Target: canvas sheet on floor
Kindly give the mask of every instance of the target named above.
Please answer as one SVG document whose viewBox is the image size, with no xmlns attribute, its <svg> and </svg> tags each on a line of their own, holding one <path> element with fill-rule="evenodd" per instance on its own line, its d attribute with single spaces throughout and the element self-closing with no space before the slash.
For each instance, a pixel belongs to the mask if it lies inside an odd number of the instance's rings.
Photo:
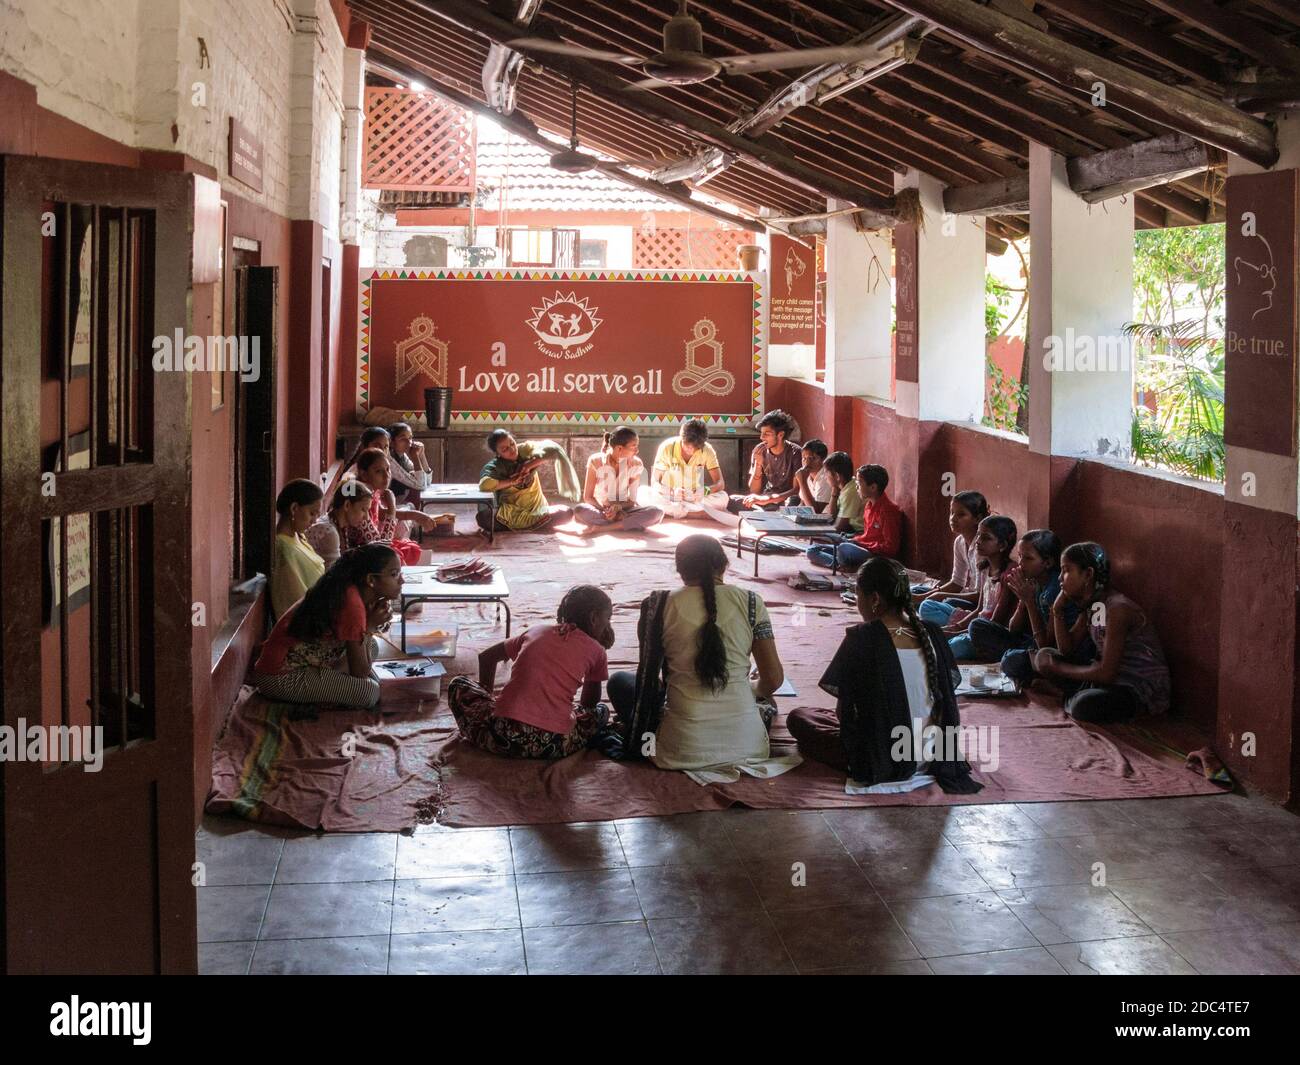
<svg viewBox="0 0 1300 1065">
<path fill-rule="evenodd" d="M 893 795 L 846 795 L 843 774 L 809 760 L 783 776 L 702 787 L 679 773 L 658 770 L 647 763 L 614 763 L 590 751 L 551 764 L 494 757 L 461 742 L 443 699 L 432 708 L 409 690 L 384 697 L 388 715 L 340 711 L 301 714 L 245 693 L 218 745 L 209 810 L 272 823 L 339 831 L 394 831 L 433 817 L 454 827 L 590 821 L 719 809 L 738 803 L 758 809 L 805 809 L 876 805 L 925 805 L 1131 798 L 1219 793 L 1217 787 L 1182 766 L 1181 760 L 1141 730 L 1077 725 L 1049 700 L 962 701 L 963 726 L 998 729 L 998 769 L 975 774 L 986 788 L 975 796 L 946 796 L 935 787 Z M 572 584 L 589 583 L 604 587 L 615 604 L 616 643 L 609 656 L 611 670 L 635 668 L 638 603 L 652 588 L 680 586 L 671 562 L 675 544 L 683 535 L 706 530 L 693 523 L 666 523 L 645 534 L 591 537 L 503 534 L 492 547 L 471 536 L 436 543 L 439 551 L 463 555 L 471 548 L 501 565 L 509 580 L 515 631 L 552 620 L 560 597 Z M 760 593 L 769 607 L 781 659 L 800 696 L 781 703 L 783 712 L 800 705 L 834 705 L 816 683 L 844 628 L 858 618 L 834 593 L 792 590 L 786 582 L 807 564 L 800 558 L 764 558 L 759 579 L 752 579 L 752 554 L 739 566 L 734 564 L 726 578 Z M 411 636 L 451 620 L 461 625 L 458 653 L 447 673 L 474 672 L 476 652 L 504 636 L 491 606 L 465 606 L 446 612 L 429 605 L 411 619 Z M 781 717 L 773 728 L 773 754 L 795 750 Z M 1185 748 L 1187 727 L 1170 721 L 1168 731 Z M 352 757 L 341 753 L 347 734 L 354 736 Z"/>
</svg>

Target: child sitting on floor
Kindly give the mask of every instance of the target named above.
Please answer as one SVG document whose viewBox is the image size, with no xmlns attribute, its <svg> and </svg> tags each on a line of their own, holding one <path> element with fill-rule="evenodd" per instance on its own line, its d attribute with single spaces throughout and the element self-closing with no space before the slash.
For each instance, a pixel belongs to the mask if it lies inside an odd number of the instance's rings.
<svg viewBox="0 0 1300 1065">
<path fill-rule="evenodd" d="M 1031 530 L 1022 536 L 1018 546 L 1019 572 L 1008 574 L 1007 585 L 1019 602 L 1008 626 L 1010 633 L 1019 640 L 1001 655 L 1000 670 L 1022 688 L 1036 677 L 1032 663 L 1035 651 L 1056 647 L 1051 611 L 1060 594 L 1060 563 L 1062 548 L 1059 538 L 1049 530 Z M 1086 664 L 1096 656 L 1090 637 L 1086 636 L 1067 660 L 1075 664 Z M 1078 604 L 1067 601 L 1064 614 L 1067 626 L 1073 626 L 1080 612 Z M 1071 693 L 1079 686 L 1060 679 L 1058 683 Z M 986 645 L 991 650 L 995 649 L 997 636 Z M 976 636 L 976 644 L 983 642 Z"/>
<path fill-rule="evenodd" d="M 956 610 L 961 609 L 969 610 L 979 598 L 982 573 L 978 566 L 979 558 L 976 548 L 976 534 L 980 522 L 989 515 L 989 506 L 983 494 L 977 491 L 965 491 L 956 494 L 949 503 L 949 525 L 954 534 L 952 571 L 948 581 L 931 590 L 924 592 L 918 610 L 920 618 L 943 626 L 949 623 Z"/>
<path fill-rule="evenodd" d="M 970 630 L 973 620 L 984 619 L 1005 627 L 1017 603 L 1015 595 L 1006 591 L 1006 579 L 1013 572 L 1011 553 L 1017 542 L 1017 530 L 1014 521 L 1008 517 L 994 514 L 980 522 L 976 537 L 976 547 L 979 558 L 978 566 L 982 574 L 979 600 L 972 610 L 957 609 L 952 615 L 943 631 L 950 636 L 950 646 L 957 661 L 978 661 Z"/>
<path fill-rule="evenodd" d="M 371 669 L 377 646 L 371 635 L 388 624 L 391 602 L 399 599 L 402 585 L 400 558 L 388 544 L 374 543 L 344 553 L 308 592 L 279 619 L 258 657 L 250 681 L 264 697 L 276 701 L 370 709 L 379 701 L 380 686 Z"/>
<path fill-rule="evenodd" d="M 803 706 L 791 711 L 786 724 L 803 754 L 848 773 L 850 793 L 898 793 L 938 783 L 944 792 L 977 793 L 983 786 L 971 779 L 970 766 L 944 743 L 933 743 L 933 729 L 946 736 L 954 736 L 961 723 L 954 691 L 956 666 L 939 627 L 919 620 L 913 605 L 906 568 L 895 561 L 874 556 L 863 564 L 856 578 L 857 608 L 864 622 L 848 628 L 840 646 L 820 682 L 820 687 L 837 700 L 835 710 Z"/>
<path fill-rule="evenodd" d="M 432 480 L 431 468 L 427 459 L 423 443 L 414 439 L 411 426 L 405 422 L 396 422 L 388 430 L 390 441 L 388 448 L 390 473 L 392 478 L 392 489 L 398 502 L 419 504 L 421 491 L 429 486 Z"/>
<path fill-rule="evenodd" d="M 794 473 L 794 485 L 801 505 L 812 507 L 816 513 L 822 513 L 830 503 L 835 491 L 832 479 L 825 467 L 825 461 L 828 456 L 828 449 L 825 443 L 816 438 L 802 443 L 802 466 Z"/>
<path fill-rule="evenodd" d="M 305 479 L 296 479 L 287 483 L 276 498 L 277 521 L 271 565 L 270 597 L 274 617 L 280 617 L 318 581 L 325 571 L 326 564 L 304 535 L 319 516 L 324 492 L 313 482 Z"/>
<path fill-rule="evenodd" d="M 637 432 L 629 426 L 623 426 L 605 433 L 601 450 L 593 454 L 587 463 L 582 501 L 575 510 L 574 517 L 584 528 L 584 535 L 603 532 L 643 530 L 662 521 L 665 512 L 659 507 L 638 505 L 637 498 L 644 466 L 638 455 L 639 439 Z"/>
<path fill-rule="evenodd" d="M 389 541 L 407 566 L 418 564 L 422 558 L 419 544 L 399 536 L 399 521 L 413 521 L 426 531 L 433 529 L 434 519 L 420 511 L 407 509 L 400 510 L 389 487 L 391 479 L 386 452 L 376 447 L 362 452 L 357 459 L 357 479 L 368 486 L 372 492 L 370 508 L 365 518 L 357 525 L 343 529 L 343 545 L 350 548 L 377 541 Z"/>
<path fill-rule="evenodd" d="M 353 478 L 347 478 L 337 487 L 330 503 L 328 514 L 313 524 L 305 534 L 308 541 L 327 567 L 338 560 L 346 534 L 346 530 L 360 525 L 369 515 L 373 494 L 368 485 Z"/>
<path fill-rule="evenodd" d="M 584 748 L 607 719 L 607 710 L 599 702 L 602 681 L 608 678 L 606 650 L 613 646 L 612 604 L 607 594 L 593 585 L 574 586 L 560 601 L 555 625 L 535 626 L 480 653 L 478 682 L 460 675 L 449 683 L 448 702 L 464 740 L 487 751 L 511 757 L 560 759 Z M 511 677 L 499 695 L 493 694 L 497 665 L 508 658 L 514 662 Z M 576 706 L 574 695 L 582 687 Z"/>
<path fill-rule="evenodd" d="M 387 454 L 391 444 L 390 434 L 387 429 L 377 426 L 372 426 L 363 430 L 356 448 L 341 470 L 341 475 L 346 476 L 356 465 L 362 453 L 368 450 L 377 448 Z"/>
<path fill-rule="evenodd" d="M 842 536 L 852 536 L 863 532 L 863 503 L 850 456 L 846 452 L 836 451 L 828 455 L 823 466 L 830 477 L 833 489 L 833 495 L 829 508 L 836 518 L 832 531 Z"/>
<path fill-rule="evenodd" d="M 856 475 L 856 485 L 863 501 L 863 530 L 858 535 L 827 544 L 817 543 L 807 549 L 806 555 L 813 564 L 846 572 L 853 571 L 867 559 L 876 555 L 892 557 L 898 553 L 901 546 L 901 525 L 902 517 L 900 509 L 886 494 L 889 476 L 883 466 L 868 464 L 859 468 Z"/>
<path fill-rule="evenodd" d="M 1141 713 L 1158 714 L 1168 711 L 1171 699 L 1170 674 L 1156 630 L 1142 607 L 1110 585 L 1110 561 L 1102 546 L 1089 541 L 1071 545 L 1063 554 L 1061 568 L 1061 592 L 1051 610 L 1057 649 L 1044 648 L 1033 655 L 1034 669 L 1044 677 L 1083 685 L 1066 699 L 1065 710 L 1074 720 L 1099 723 L 1124 721 Z M 1071 664 L 1066 657 L 1075 653 L 1085 636 L 1091 636 L 1098 658 L 1086 664 Z M 1066 608 L 1071 602 L 1081 609 L 1072 626 L 1067 620 Z"/>
</svg>

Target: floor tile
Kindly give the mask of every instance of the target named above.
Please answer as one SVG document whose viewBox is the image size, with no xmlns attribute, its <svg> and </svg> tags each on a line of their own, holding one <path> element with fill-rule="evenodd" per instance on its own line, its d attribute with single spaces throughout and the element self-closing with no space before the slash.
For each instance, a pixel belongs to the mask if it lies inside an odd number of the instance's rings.
<svg viewBox="0 0 1300 1065">
<path fill-rule="evenodd" d="M 902 849 L 886 853 L 864 854 L 858 859 L 870 883 L 883 898 L 914 898 L 988 891 L 990 885 L 963 855 L 950 845 L 940 848 L 918 850 Z"/>
<path fill-rule="evenodd" d="M 261 886 L 209 886 L 197 888 L 198 943 L 255 940 L 261 927 L 271 889 L 269 885 Z"/>
<path fill-rule="evenodd" d="M 402 879 L 459 876 L 510 875 L 513 871 L 509 831 L 503 829 L 472 829 L 423 833 L 398 837 L 396 877 Z"/>
<path fill-rule="evenodd" d="M 519 927 L 520 921 L 514 876 L 463 877 L 430 879 L 404 879 L 396 882 L 393 906 L 393 933 L 454 931 Z"/>
<path fill-rule="evenodd" d="M 967 954 L 1040 945 L 995 893 L 984 893 L 909 900 L 893 900 L 889 905 L 895 917 L 923 957 L 930 959 L 947 955 Z"/>
<path fill-rule="evenodd" d="M 1145 829 L 1124 833 L 1058 838 L 1054 842 L 1067 855 L 1088 870 L 1089 881 L 1103 887 L 1114 880 L 1173 875 L 1194 875 L 1197 871 L 1194 861 L 1186 854 L 1175 851 L 1163 834 Z"/>
<path fill-rule="evenodd" d="M 998 842 L 1046 838 L 1047 834 L 1037 823 L 1014 804 L 951 806 L 949 819 L 944 827 L 944 836 L 955 845 L 978 842 Z"/>
<path fill-rule="evenodd" d="M 390 942 L 389 975 L 523 975 L 526 971 L 522 933 L 517 929 L 490 929 L 490 930 L 400 934 L 393 935 Z"/>
<path fill-rule="evenodd" d="M 523 931 L 529 973 L 537 975 L 634 975 L 657 974 L 660 970 L 653 944 L 644 921 L 633 923 L 530 928 Z"/>
<path fill-rule="evenodd" d="M 1065 975 L 1065 969 L 1044 947 L 1023 948 L 930 959 L 929 965 L 937 975 L 1023 975 L 1027 976 L 1048 975 Z"/>
<path fill-rule="evenodd" d="M 1124 813 L 1124 800 L 1114 801 L 1059 802 L 1017 803 L 1017 808 L 1028 816 L 1050 837 L 1117 832 L 1122 831 L 1123 827 L 1137 824 Z"/>
<path fill-rule="evenodd" d="M 198 948 L 198 971 L 200 975 L 245 975 L 248 971 L 256 942 L 251 940 L 240 942 L 227 942 L 199 943 Z"/>
<path fill-rule="evenodd" d="M 647 922 L 663 971 L 668 974 L 703 974 L 738 975 L 793 974 L 796 970 L 770 917 L 760 911 L 693 918 L 658 919 Z"/>
<path fill-rule="evenodd" d="M 1085 884 L 1069 884 L 1034 887 L 1002 889 L 997 892 L 1024 925 L 1044 944 L 1149 935 L 1152 931 L 1109 890 Z"/>
<path fill-rule="evenodd" d="M 715 866 L 668 866 L 632 868 L 631 873 L 644 914 L 647 918 L 690 917 L 706 914 L 726 913 L 760 909 L 762 905 L 759 896 L 744 867 L 737 863 Z"/>
<path fill-rule="evenodd" d="M 1120 800 L 1118 809 L 1131 821 L 1140 827 L 1177 830 L 1182 829 L 1201 829 L 1231 822 L 1231 816 L 1221 797 L 1212 795 Z"/>
<path fill-rule="evenodd" d="M 705 864 L 729 863 L 738 860 L 739 856 L 726 825 L 728 818 L 708 813 L 698 813 L 659 818 L 644 818 L 619 821 L 616 826 L 628 864 L 634 866 Z"/>
<path fill-rule="evenodd" d="M 543 873 L 590 869 L 622 868 L 627 864 L 616 828 L 613 823 L 586 823 L 526 826 L 516 826 L 509 830 L 515 873 Z"/>
<path fill-rule="evenodd" d="M 742 859 L 761 859 L 777 851 L 806 855 L 828 853 L 845 854 L 845 848 L 818 811 L 746 810 L 740 815 L 726 822 L 733 844 Z"/>
<path fill-rule="evenodd" d="M 1055 944 L 1047 948 L 1063 967 L 1072 975 L 1195 975 L 1197 971 L 1159 936 L 1148 936 L 1075 943 Z"/>
<path fill-rule="evenodd" d="M 393 880 L 398 833 L 334 833 L 285 841 L 284 850 L 276 876 L 276 883 L 332 883 Z"/>
<path fill-rule="evenodd" d="M 893 975 L 934 975 L 928 962 L 922 959 L 886 962 L 868 964 L 803 970 L 803 975 L 816 976 L 870 976 Z"/>
<path fill-rule="evenodd" d="M 1160 933 L 1204 930 L 1260 923 L 1245 900 L 1230 896 L 1207 878 L 1199 875 L 1111 881 L 1110 890 L 1154 931 Z"/>
<path fill-rule="evenodd" d="M 745 867 L 757 889 L 764 906 L 771 912 L 793 909 L 808 909 L 851 904 L 875 895 L 871 884 L 857 863 L 847 854 L 798 854 L 790 852 L 783 856 L 773 856 L 769 859 L 745 863 Z"/>
<path fill-rule="evenodd" d="M 264 940 L 258 943 L 253 959 L 251 972 L 255 975 L 385 975 L 388 965 L 388 935 L 358 937 L 273 940 Z"/>
<path fill-rule="evenodd" d="M 948 808 L 908 807 L 901 806 L 835 810 L 823 811 L 826 821 L 847 849 L 856 855 L 865 851 L 871 852 L 940 846 L 946 843 L 943 833 L 950 815 Z"/>
<path fill-rule="evenodd" d="M 392 916 L 393 881 L 375 881 L 359 883 L 327 884 L 277 884 L 272 890 L 260 939 L 296 939 L 333 937 L 389 935 Z"/>
<path fill-rule="evenodd" d="M 523 927 L 558 925 L 606 923 L 641 920 L 643 915 L 630 870 L 614 869 L 517 875 L 516 883 Z"/>
<path fill-rule="evenodd" d="M 1282 926 L 1257 926 L 1168 934 L 1161 937 L 1200 973 L 1210 975 L 1300 975 L 1300 923 Z"/>
<path fill-rule="evenodd" d="M 203 863 L 206 886 L 265 885 L 273 883 L 285 839 L 250 829 L 240 832 L 232 832 L 219 835 L 201 831 L 196 836 L 196 859 Z"/>
<path fill-rule="evenodd" d="M 918 952 L 884 903 L 877 899 L 865 899 L 853 905 L 812 910 L 793 910 L 774 913 L 771 917 L 794 963 L 801 972 L 824 968 L 871 965 L 919 958 Z"/>
<path fill-rule="evenodd" d="M 992 888 L 1028 887 L 1046 885 L 1089 882 L 1090 868 L 1082 861 L 1061 847 L 1052 839 L 962 844 L 955 849 Z"/>
</svg>

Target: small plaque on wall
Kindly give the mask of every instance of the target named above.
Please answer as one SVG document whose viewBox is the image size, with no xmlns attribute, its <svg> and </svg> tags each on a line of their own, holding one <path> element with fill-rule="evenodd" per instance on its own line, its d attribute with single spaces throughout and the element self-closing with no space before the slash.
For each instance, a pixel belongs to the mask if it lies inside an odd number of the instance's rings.
<svg viewBox="0 0 1300 1065">
<path fill-rule="evenodd" d="M 263 190 L 263 145 L 261 140 L 232 116 L 230 120 L 229 147 L 229 171 L 231 176 L 259 192 Z"/>
</svg>

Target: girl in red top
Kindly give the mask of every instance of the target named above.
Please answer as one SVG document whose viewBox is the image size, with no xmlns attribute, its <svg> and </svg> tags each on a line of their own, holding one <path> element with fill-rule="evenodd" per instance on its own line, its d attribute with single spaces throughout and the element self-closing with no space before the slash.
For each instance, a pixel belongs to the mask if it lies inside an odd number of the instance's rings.
<svg viewBox="0 0 1300 1065">
<path fill-rule="evenodd" d="M 602 682 L 608 678 L 606 651 L 614 642 L 611 599 L 599 588 L 588 585 L 574 587 L 564 596 L 557 611 L 557 625 L 537 626 L 485 650 L 479 656 L 480 677 L 477 683 L 465 675 L 451 680 L 447 698 L 463 739 L 491 753 L 528 758 L 562 758 L 584 748 L 606 720 L 607 711 L 599 702 Z M 506 659 L 514 661 L 511 677 L 500 694 L 493 694 L 497 666 Z"/>
<path fill-rule="evenodd" d="M 415 565 L 420 562 L 422 550 L 417 543 L 400 537 L 398 522 L 412 521 L 428 532 L 435 525 L 431 517 L 417 510 L 399 510 L 394 496 L 390 489 L 391 477 L 387 453 L 377 447 L 363 451 L 358 455 L 356 464 L 358 480 L 367 485 L 373 493 L 369 514 L 357 525 L 343 530 L 344 546 L 351 548 L 377 541 L 389 541 L 406 565 Z"/>
<path fill-rule="evenodd" d="M 379 683 L 370 670 L 376 648 L 370 635 L 388 624 L 391 602 L 401 597 L 401 561 L 389 544 L 376 543 L 345 552 L 304 596 L 280 618 L 263 648 L 250 679 L 262 695 L 275 701 L 371 708 L 379 701 Z"/>
</svg>

